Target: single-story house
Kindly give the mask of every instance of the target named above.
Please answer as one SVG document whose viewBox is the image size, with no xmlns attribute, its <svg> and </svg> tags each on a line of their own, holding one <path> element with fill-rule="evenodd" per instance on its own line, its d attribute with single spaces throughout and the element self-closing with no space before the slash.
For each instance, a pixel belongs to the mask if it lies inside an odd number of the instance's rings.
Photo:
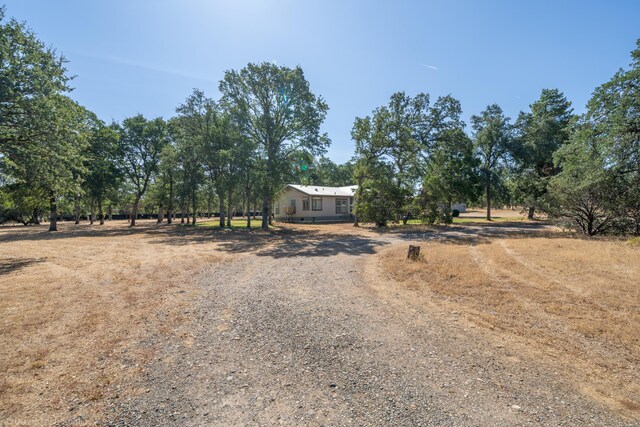
<svg viewBox="0 0 640 427">
<path fill-rule="evenodd" d="M 340 187 L 312 186 L 289 184 L 278 193 L 273 208 L 275 220 L 286 222 L 307 222 L 311 223 L 325 221 L 348 221 L 353 219 L 354 198 L 357 187 L 356 185 Z"/>
</svg>

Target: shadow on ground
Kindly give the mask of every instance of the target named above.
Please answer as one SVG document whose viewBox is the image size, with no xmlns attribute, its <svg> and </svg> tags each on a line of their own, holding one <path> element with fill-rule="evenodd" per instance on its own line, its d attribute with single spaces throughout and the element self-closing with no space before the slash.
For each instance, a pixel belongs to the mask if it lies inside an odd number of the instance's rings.
<svg viewBox="0 0 640 427">
<path fill-rule="evenodd" d="M 475 223 L 457 224 L 446 226 L 410 225 L 373 229 L 372 232 L 380 236 L 391 236 L 395 238 L 410 241 L 420 240 L 433 241 L 456 244 L 470 245 L 488 243 L 494 239 L 542 238 L 568 237 L 567 233 L 561 233 L 546 223 L 540 222 L 518 222 Z"/>
<path fill-rule="evenodd" d="M 35 263 L 41 262 L 41 259 L 33 258 L 12 258 L 0 260 L 0 276 L 14 272 L 22 269 Z"/>
<path fill-rule="evenodd" d="M 432 241 L 466 245 L 487 243 L 496 238 L 567 237 L 566 233 L 561 233 L 544 223 L 537 222 L 529 223 L 519 221 L 515 222 L 485 223 L 444 226 L 431 226 L 415 225 L 397 226 L 380 229 L 355 229 L 347 224 L 341 229 L 326 228 L 322 224 L 312 228 L 298 228 L 286 225 L 266 231 L 258 229 L 225 229 L 149 223 L 142 223 L 133 228 L 127 227 L 126 223 L 103 226 L 96 225 L 64 223 L 58 232 L 50 233 L 45 226 L 17 227 L 0 227 L 0 244 L 25 240 L 45 240 L 83 238 L 99 239 L 138 235 L 154 245 L 184 246 L 186 251 L 197 250 L 199 245 L 214 244 L 216 249 L 233 254 L 253 252 L 257 255 L 277 258 L 290 257 L 322 257 L 341 254 L 354 255 L 372 254 L 382 247 L 398 241 Z M 0 273 L 22 268 L 20 262 L 15 265 L 4 262 L 0 268 Z"/>
</svg>

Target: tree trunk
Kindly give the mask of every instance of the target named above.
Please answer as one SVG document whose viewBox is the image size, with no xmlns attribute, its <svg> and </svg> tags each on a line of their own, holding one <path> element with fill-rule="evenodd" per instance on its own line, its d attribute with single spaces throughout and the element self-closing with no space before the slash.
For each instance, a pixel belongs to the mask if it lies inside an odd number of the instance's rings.
<svg viewBox="0 0 640 427">
<path fill-rule="evenodd" d="M 231 228 L 233 216 L 233 210 L 232 199 L 233 189 L 230 187 L 228 190 L 227 211 L 227 226 Z"/>
<path fill-rule="evenodd" d="M 40 224 L 39 217 L 39 209 L 34 207 L 31 221 L 34 225 L 38 225 Z"/>
<path fill-rule="evenodd" d="M 212 199 L 210 195 L 207 198 L 207 208 L 208 206 L 207 218 L 211 219 L 212 205 Z"/>
<path fill-rule="evenodd" d="M 486 186 L 487 207 L 486 216 L 487 221 L 491 221 L 491 183 L 489 182 Z"/>
<path fill-rule="evenodd" d="M 358 188 L 357 188 L 353 199 L 355 203 L 355 204 L 357 208 L 358 199 L 360 191 L 361 191 L 363 178 L 360 175 L 358 178 Z M 351 209 L 354 213 L 354 222 L 353 226 L 355 227 L 359 227 L 359 220 L 356 209 Z"/>
<path fill-rule="evenodd" d="M 57 226 L 57 210 L 56 199 L 55 195 L 52 191 L 50 194 L 50 224 L 49 231 L 58 231 Z"/>
<path fill-rule="evenodd" d="M 533 220 L 534 218 L 535 211 L 535 207 L 531 206 L 528 210 L 528 220 Z"/>
<path fill-rule="evenodd" d="M 138 212 L 138 207 L 141 196 L 140 194 L 136 194 L 136 196 L 132 209 L 131 214 L 130 227 L 131 227 L 135 226 Z"/>
<path fill-rule="evenodd" d="M 268 230 L 269 226 L 270 208 L 271 201 L 270 192 L 267 187 L 263 192 L 263 196 L 262 217 L 262 221 L 261 228 L 264 230 Z"/>
<path fill-rule="evenodd" d="M 74 214 L 75 216 L 75 224 L 78 225 L 80 221 L 81 210 L 80 203 L 80 196 L 78 193 L 75 198 Z"/>
<path fill-rule="evenodd" d="M 161 204 L 159 204 L 158 209 L 158 213 L 157 224 L 159 224 L 163 222 L 164 212 L 163 213 L 163 208 Z"/>
<path fill-rule="evenodd" d="M 168 224 L 172 224 L 173 218 L 173 181 L 172 174 L 170 174 L 169 177 L 169 198 L 168 203 L 167 218 L 167 222 Z"/>
<path fill-rule="evenodd" d="M 250 187 L 249 186 L 246 190 L 246 194 L 247 210 L 247 228 L 250 229 L 251 229 L 251 216 L 249 211 L 248 213 L 249 203 L 250 203 L 251 191 Z"/>
<path fill-rule="evenodd" d="M 218 190 L 219 204 L 219 211 L 220 215 L 219 222 L 220 227 L 224 227 L 225 225 L 224 217 L 225 215 L 224 211 L 225 211 L 224 197 L 224 193 L 221 189 L 219 192 Z"/>
<path fill-rule="evenodd" d="M 190 221 L 190 209 L 188 205 L 187 204 L 186 215 L 186 223 L 188 226 L 191 222 Z"/>
<path fill-rule="evenodd" d="M 197 203 L 195 186 L 193 187 L 192 188 L 192 196 L 191 198 L 192 202 L 193 214 L 192 224 L 195 225 L 196 223 L 197 207 Z"/>
<path fill-rule="evenodd" d="M 104 225 L 104 216 L 102 206 L 102 198 L 98 199 L 98 211 L 99 225 Z"/>
<path fill-rule="evenodd" d="M 184 224 L 185 220 L 184 215 L 184 209 L 181 209 L 181 224 Z"/>
<path fill-rule="evenodd" d="M 92 199 L 90 205 L 90 217 L 89 219 L 90 225 L 93 225 L 94 221 L 94 214 L 95 208 L 94 210 L 95 203 L 94 199 Z"/>
<path fill-rule="evenodd" d="M 196 225 L 196 215 L 198 214 L 196 206 L 196 196 L 195 191 L 194 191 L 191 197 L 191 205 L 193 208 L 193 220 L 190 222 L 194 225 Z"/>
</svg>

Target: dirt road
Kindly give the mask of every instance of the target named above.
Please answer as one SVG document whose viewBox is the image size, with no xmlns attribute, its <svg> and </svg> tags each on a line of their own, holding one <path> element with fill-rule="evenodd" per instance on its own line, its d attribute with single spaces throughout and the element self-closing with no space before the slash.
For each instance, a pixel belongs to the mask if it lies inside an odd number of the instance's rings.
<svg viewBox="0 0 640 427">
<path fill-rule="evenodd" d="M 114 399 L 107 414 L 110 425 L 380 425 L 406 426 L 634 425 L 634 421 L 627 420 L 579 394 L 559 374 L 520 355 L 507 344 L 493 341 L 489 335 L 435 304 L 419 306 L 381 275 L 375 262 L 375 251 L 408 241 L 408 236 L 338 233 L 321 236 L 293 235 L 257 246 L 231 240 L 221 243 L 221 249 L 234 256 L 199 273 L 179 291 L 194 302 L 182 314 L 191 321 L 184 322 L 177 340 L 168 340 L 162 335 L 152 335 L 138 345 L 153 348 L 155 356 L 138 382 L 139 395 L 129 400 Z M 190 241 L 189 251 L 197 251 L 197 242 Z"/>
</svg>

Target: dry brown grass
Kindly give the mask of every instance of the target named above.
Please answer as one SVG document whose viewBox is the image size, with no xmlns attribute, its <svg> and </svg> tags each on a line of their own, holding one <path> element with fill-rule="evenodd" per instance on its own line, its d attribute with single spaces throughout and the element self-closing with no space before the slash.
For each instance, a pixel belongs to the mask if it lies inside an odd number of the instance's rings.
<svg viewBox="0 0 640 427">
<path fill-rule="evenodd" d="M 580 392 L 634 418 L 640 418 L 640 247 L 618 242 L 556 238 L 527 238 L 523 239 L 498 239 L 488 243 L 473 245 L 430 243 L 422 245 L 423 258 L 416 262 L 406 261 L 406 246 L 393 248 L 382 253 L 381 264 L 386 274 L 415 292 L 417 298 L 427 304 L 436 301 L 448 310 L 455 310 L 469 321 L 486 329 L 490 337 L 511 344 L 535 361 L 543 360 L 564 374 Z"/>
<path fill-rule="evenodd" d="M 212 244 L 200 244 L 197 251 L 163 240 L 164 230 L 147 223 L 132 232 L 121 222 L 103 226 L 62 224 L 59 234 L 48 234 L 45 227 L 1 227 L 0 232 L 0 336 L 0 419 L 10 425 L 50 425 L 70 418 L 84 424 L 99 421 L 108 399 L 117 397 L 123 399 L 144 391 L 133 389 L 134 380 L 155 355 L 150 334 L 172 334 L 177 324 L 188 319 L 181 313 L 188 307 L 190 278 L 203 267 L 220 259 Z M 181 237 L 171 236 L 178 243 Z"/>
</svg>

